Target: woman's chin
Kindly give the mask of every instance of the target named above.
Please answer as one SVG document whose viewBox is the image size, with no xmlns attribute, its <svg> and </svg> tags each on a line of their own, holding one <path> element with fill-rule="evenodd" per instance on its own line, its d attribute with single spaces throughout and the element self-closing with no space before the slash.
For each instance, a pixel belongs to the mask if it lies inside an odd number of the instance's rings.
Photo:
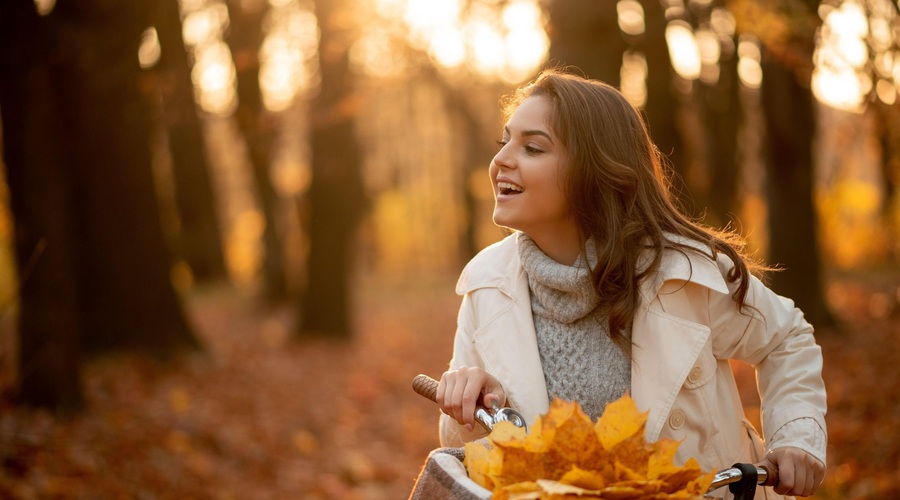
<svg viewBox="0 0 900 500">
<path fill-rule="evenodd" d="M 493 215 L 493 221 L 495 225 L 509 229 L 514 230 L 518 229 L 515 226 L 514 221 L 509 217 L 504 216 L 504 214 L 495 212 Z"/>
</svg>

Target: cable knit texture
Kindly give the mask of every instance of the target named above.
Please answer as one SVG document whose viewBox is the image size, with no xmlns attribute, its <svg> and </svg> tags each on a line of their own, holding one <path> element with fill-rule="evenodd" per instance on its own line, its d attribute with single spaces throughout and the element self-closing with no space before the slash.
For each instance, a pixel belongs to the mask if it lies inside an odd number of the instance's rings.
<svg viewBox="0 0 900 500">
<path fill-rule="evenodd" d="M 579 257 L 574 266 L 563 265 L 546 256 L 527 235 L 520 233 L 518 237 L 519 256 L 526 272 L 531 293 L 531 302 L 539 352 L 550 398 L 559 397 L 566 400 L 577 401 L 592 419 L 599 418 L 607 403 L 621 397 L 630 387 L 630 360 L 608 336 L 608 321 L 597 311 L 600 301 L 592 285 L 589 271 L 583 256 Z M 594 247 L 588 242 L 588 258 L 595 259 Z"/>
</svg>

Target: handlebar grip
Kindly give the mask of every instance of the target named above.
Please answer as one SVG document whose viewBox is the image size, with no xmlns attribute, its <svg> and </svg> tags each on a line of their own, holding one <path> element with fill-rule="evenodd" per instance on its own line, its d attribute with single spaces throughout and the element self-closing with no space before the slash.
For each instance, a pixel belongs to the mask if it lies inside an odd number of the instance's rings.
<svg viewBox="0 0 900 500">
<path fill-rule="evenodd" d="M 763 465 L 758 465 L 757 467 L 765 472 L 766 478 L 758 484 L 762 486 L 777 486 L 779 481 L 778 480 L 778 472 L 777 467 L 773 466 Z"/>
<path fill-rule="evenodd" d="M 419 374 L 413 379 L 412 386 L 414 391 L 424 397 L 432 401 L 437 402 L 436 397 L 436 393 L 439 382 L 436 380 L 424 374 Z"/>
</svg>

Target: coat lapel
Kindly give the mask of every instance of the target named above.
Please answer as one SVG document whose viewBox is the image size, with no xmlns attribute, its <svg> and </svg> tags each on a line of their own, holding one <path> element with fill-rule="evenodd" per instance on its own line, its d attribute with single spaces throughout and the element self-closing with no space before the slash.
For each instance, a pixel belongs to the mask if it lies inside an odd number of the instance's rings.
<svg viewBox="0 0 900 500">
<path fill-rule="evenodd" d="M 646 439 L 651 442 L 657 440 L 671 410 L 676 397 L 710 336 L 710 330 L 706 326 L 681 319 L 654 308 L 643 306 L 635 318 L 632 333 L 632 396 L 640 410 L 649 412 L 646 431 Z"/>
</svg>

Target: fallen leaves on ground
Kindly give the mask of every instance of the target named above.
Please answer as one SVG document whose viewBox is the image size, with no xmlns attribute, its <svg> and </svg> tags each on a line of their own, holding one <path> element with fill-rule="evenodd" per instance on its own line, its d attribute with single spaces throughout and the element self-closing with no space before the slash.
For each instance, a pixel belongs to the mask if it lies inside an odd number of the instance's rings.
<svg viewBox="0 0 900 500">
<path fill-rule="evenodd" d="M 350 499 L 406 499 L 428 452 L 438 447 L 436 406 L 412 392 L 410 382 L 418 372 L 437 376 L 445 369 L 451 353 L 458 299 L 453 293 L 453 277 L 412 284 L 373 278 L 361 279 L 357 300 L 357 334 L 353 342 L 290 341 L 291 311 L 257 307 L 238 290 L 194 292 L 188 303 L 194 323 L 208 350 L 168 365 L 134 354 L 112 356 L 88 362 L 83 369 L 88 405 L 82 414 L 67 421 L 42 412 L 0 404 L 0 497 L 18 499 L 43 498 Z M 825 376 L 829 394 L 829 472 L 817 499 L 893 498 L 899 496 L 900 437 L 894 427 L 900 411 L 900 316 L 896 283 L 874 288 L 865 283 L 839 282 L 831 284 L 828 295 L 844 326 L 816 331 L 825 354 Z"/>
</svg>

